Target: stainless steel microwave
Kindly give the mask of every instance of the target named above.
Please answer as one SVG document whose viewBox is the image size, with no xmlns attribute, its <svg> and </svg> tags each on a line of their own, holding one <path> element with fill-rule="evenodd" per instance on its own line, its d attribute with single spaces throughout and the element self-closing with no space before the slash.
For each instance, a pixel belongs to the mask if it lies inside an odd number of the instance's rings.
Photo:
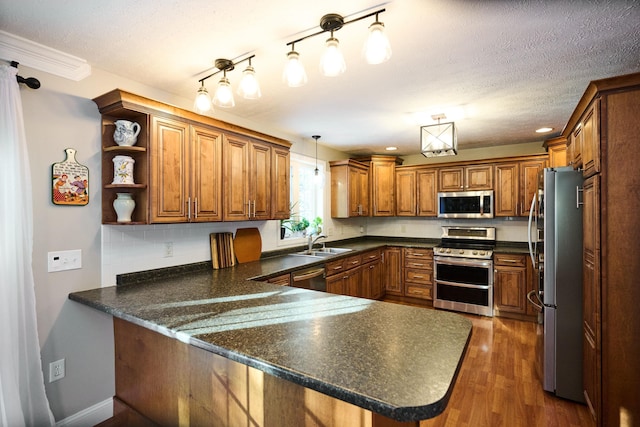
<svg viewBox="0 0 640 427">
<path fill-rule="evenodd" d="M 452 192 L 438 193 L 438 217 L 445 218 L 494 218 L 494 192 L 492 191 L 480 191 Z"/>
</svg>

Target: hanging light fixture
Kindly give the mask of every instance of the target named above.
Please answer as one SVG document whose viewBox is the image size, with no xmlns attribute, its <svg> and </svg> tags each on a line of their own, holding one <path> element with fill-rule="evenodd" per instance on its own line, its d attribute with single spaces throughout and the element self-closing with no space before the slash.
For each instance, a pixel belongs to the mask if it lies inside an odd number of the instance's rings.
<svg viewBox="0 0 640 427">
<path fill-rule="evenodd" d="M 374 65 L 385 62 L 390 59 L 392 53 L 390 43 L 384 31 L 384 24 L 378 21 L 378 14 L 376 14 L 376 21 L 369 26 L 369 35 L 364 46 L 364 53 L 367 63 Z"/>
<path fill-rule="evenodd" d="M 249 64 L 243 72 L 243 76 L 237 93 L 247 99 L 256 99 L 261 96 L 260 87 L 257 79 L 255 75 L 255 70 L 251 64 L 251 60 L 256 55 L 252 55 L 248 57 L 235 62 L 227 59 L 216 59 L 214 63 L 217 71 L 199 80 L 201 85 L 197 92 L 194 104 L 195 111 L 201 114 L 211 110 L 211 103 L 224 108 L 229 108 L 235 106 L 235 102 L 230 82 L 227 77 L 227 73 L 235 69 L 235 66 L 245 61 L 249 61 Z M 223 76 L 218 83 L 213 99 L 210 97 L 208 92 L 204 85 L 204 81 L 222 72 Z"/>
<path fill-rule="evenodd" d="M 320 172 L 318 166 L 318 140 L 321 136 L 317 135 L 313 135 L 312 137 L 315 141 L 315 160 L 314 179 L 314 184 L 318 184 L 322 181 L 322 177 L 319 172 Z"/>
<path fill-rule="evenodd" d="M 294 49 L 294 44 L 292 43 L 292 50 L 287 53 L 287 62 L 283 74 L 283 80 L 287 83 L 289 87 L 298 87 L 304 85 L 307 81 L 307 76 L 303 65 L 299 58 L 299 54 Z"/>
<path fill-rule="evenodd" d="M 390 58 L 391 54 L 390 44 L 384 32 L 384 24 L 378 21 L 378 15 L 386 10 L 381 9 L 346 22 L 342 16 L 334 13 L 324 15 L 320 22 L 321 31 L 311 34 L 288 43 L 287 46 L 292 45 L 292 50 L 287 55 L 287 62 L 283 75 L 285 80 L 289 86 L 294 87 L 301 86 L 307 82 L 306 74 L 301 78 L 299 55 L 293 48 L 294 44 L 306 39 L 329 31 L 331 35 L 326 41 L 326 47 L 320 63 L 321 73 L 326 76 L 338 76 L 346 71 L 346 63 L 339 47 L 339 40 L 334 36 L 334 32 L 346 25 L 375 15 L 376 20 L 369 28 L 369 38 L 365 45 L 365 56 L 369 64 L 378 64 L 384 62 Z"/>
<path fill-rule="evenodd" d="M 259 83 L 255 75 L 255 70 L 251 64 L 251 59 L 249 59 L 249 63 L 247 67 L 244 71 L 240 82 L 238 88 L 237 93 L 246 99 L 257 99 L 261 97 L 261 92 Z"/>
<path fill-rule="evenodd" d="M 426 157 L 435 157 L 453 155 L 457 155 L 457 136 L 454 122 L 441 123 L 440 120 L 446 118 L 445 114 L 432 115 L 433 121 L 437 120 L 438 124 L 423 126 L 421 128 L 421 153 Z"/>
</svg>

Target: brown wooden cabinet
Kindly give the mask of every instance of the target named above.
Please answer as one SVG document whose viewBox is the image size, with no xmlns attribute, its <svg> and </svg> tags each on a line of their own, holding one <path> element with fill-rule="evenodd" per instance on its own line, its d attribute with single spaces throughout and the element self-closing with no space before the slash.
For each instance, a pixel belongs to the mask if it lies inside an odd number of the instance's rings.
<svg viewBox="0 0 640 427">
<path fill-rule="evenodd" d="M 563 133 L 572 143 L 581 142 L 579 161 L 573 164 L 574 168 L 582 166 L 585 178 L 583 194 L 583 309 L 584 389 L 586 400 L 599 426 L 626 425 L 640 418 L 640 407 L 638 403 L 637 386 L 640 382 L 640 342 L 638 338 L 640 287 L 637 283 L 640 272 L 640 263 L 637 256 L 640 251 L 640 199 L 636 194 L 640 177 L 640 153 L 637 142 L 640 132 L 640 72 L 591 82 L 570 118 Z"/>
<path fill-rule="evenodd" d="M 403 268 L 404 296 L 409 297 L 418 298 L 426 300 L 433 300 L 433 250 L 422 248 L 403 248 Z"/>
<path fill-rule="evenodd" d="M 437 216 L 437 169 L 433 168 L 416 167 L 396 168 L 396 216 L 422 216 L 433 217 Z"/>
<path fill-rule="evenodd" d="M 382 249 L 376 249 L 362 254 L 361 279 L 360 296 L 365 298 L 374 299 L 381 299 L 384 295 L 383 264 Z"/>
<path fill-rule="evenodd" d="M 544 142 L 543 145 L 547 150 L 548 154 L 548 166 L 553 168 L 566 166 L 568 165 L 567 152 L 567 138 L 560 136 L 561 137 L 552 138 Z"/>
<path fill-rule="evenodd" d="M 267 279 L 267 282 L 270 283 L 276 284 L 282 286 L 290 286 L 291 284 L 291 274 L 287 273 L 288 274 L 284 274 Z"/>
<path fill-rule="evenodd" d="M 481 190 L 493 190 L 493 165 L 487 165 L 479 164 L 475 165 L 450 167 L 442 167 L 438 169 L 438 188 L 440 192 L 470 191 Z"/>
<path fill-rule="evenodd" d="M 355 255 L 342 259 L 329 262 L 325 264 L 327 292 L 332 293 L 351 296 L 361 296 L 361 281 L 362 271 L 360 267 L 362 263 L 362 255 Z"/>
<path fill-rule="evenodd" d="M 370 165 L 371 216 L 395 216 L 395 169 L 396 163 L 399 159 L 397 157 L 383 156 L 373 156 Z"/>
<path fill-rule="evenodd" d="M 526 256 L 518 254 L 494 253 L 494 314 L 498 316 L 503 313 L 508 313 L 527 314 L 527 301 L 526 297 L 528 286 L 528 278 L 526 264 Z"/>
<path fill-rule="evenodd" d="M 130 224 L 170 223 L 196 221 L 218 221 L 229 218 L 233 220 L 287 218 L 289 213 L 289 142 L 223 122 L 121 90 L 115 89 L 94 99 L 102 116 L 102 223 L 107 224 L 118 224 L 112 204 L 118 192 L 130 192 L 136 204 Z M 135 146 L 119 147 L 113 140 L 115 121 L 122 119 L 133 121 L 139 124 L 141 129 Z M 117 155 L 127 155 L 134 159 L 134 184 L 113 184 L 113 157 Z M 222 147 L 230 140 L 240 143 L 228 152 Z M 248 206 L 236 206 L 240 198 L 246 203 L 251 200 L 251 216 L 248 215 Z M 235 175 L 223 175 L 225 167 L 230 165 Z M 224 210 L 230 207 L 231 216 L 225 217 Z M 237 215 L 237 211 L 244 210 L 244 215 Z M 238 169 L 245 172 L 236 175 Z M 248 141 L 248 145 L 239 147 Z"/>
<path fill-rule="evenodd" d="M 538 176 L 541 170 L 545 169 L 547 162 L 545 156 L 534 156 L 536 157 L 523 158 L 513 162 L 499 163 L 495 164 L 495 188 L 494 199 L 495 207 L 495 216 L 501 217 L 522 216 L 528 216 L 531 203 L 533 196 L 537 193 L 538 183 Z"/>
<path fill-rule="evenodd" d="M 384 250 L 384 286 L 386 294 L 401 296 L 403 293 L 402 266 L 402 249 L 398 247 L 386 247 Z"/>
<path fill-rule="evenodd" d="M 330 162 L 331 178 L 331 216 L 334 218 L 345 218 L 363 216 L 369 216 L 369 166 L 351 159 L 346 160 L 336 161 Z"/>
<path fill-rule="evenodd" d="M 150 200 L 151 222 L 159 223 L 221 221 L 222 217 L 221 207 L 222 177 L 221 169 L 222 159 L 222 134 L 218 131 L 201 126 L 194 126 L 182 121 L 161 117 L 151 116 L 151 171 Z"/>
</svg>

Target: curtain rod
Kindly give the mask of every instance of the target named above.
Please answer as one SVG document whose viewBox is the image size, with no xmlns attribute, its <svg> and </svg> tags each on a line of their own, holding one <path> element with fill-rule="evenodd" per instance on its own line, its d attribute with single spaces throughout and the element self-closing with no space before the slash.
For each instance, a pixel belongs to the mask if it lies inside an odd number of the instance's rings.
<svg viewBox="0 0 640 427">
<path fill-rule="evenodd" d="M 31 77 L 25 78 L 19 75 L 16 75 L 16 79 L 19 84 L 22 83 L 26 85 L 30 88 L 32 89 L 36 89 L 40 88 L 41 84 L 39 80 L 37 78 Z M 15 61 L 10 61 L 10 65 L 15 68 L 18 68 L 19 63 Z"/>
</svg>

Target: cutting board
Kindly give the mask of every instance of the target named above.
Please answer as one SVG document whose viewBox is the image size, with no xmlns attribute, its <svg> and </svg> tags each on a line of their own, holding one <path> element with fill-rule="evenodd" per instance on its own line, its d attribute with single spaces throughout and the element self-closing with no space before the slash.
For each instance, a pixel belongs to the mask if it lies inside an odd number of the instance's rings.
<svg viewBox="0 0 640 427">
<path fill-rule="evenodd" d="M 235 254 L 238 262 L 243 263 L 259 260 L 261 255 L 262 242 L 260 233 L 258 228 L 246 228 L 242 229 L 238 229 L 235 234 L 234 243 Z"/>
<path fill-rule="evenodd" d="M 210 240 L 212 263 L 212 267 L 215 269 L 230 267 L 236 264 L 236 260 L 233 242 L 233 233 L 210 233 Z"/>
</svg>

